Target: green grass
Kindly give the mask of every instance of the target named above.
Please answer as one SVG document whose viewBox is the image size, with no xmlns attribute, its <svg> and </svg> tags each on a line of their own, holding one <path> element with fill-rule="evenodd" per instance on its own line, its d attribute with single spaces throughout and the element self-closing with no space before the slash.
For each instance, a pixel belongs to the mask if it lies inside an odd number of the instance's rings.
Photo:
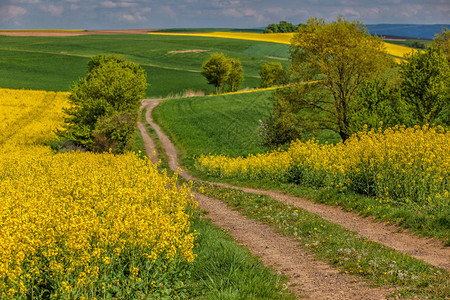
<svg viewBox="0 0 450 300">
<path fill-rule="evenodd" d="M 279 276 L 272 270 L 264 267 L 260 261 L 245 248 L 236 245 L 231 237 L 221 229 L 214 226 L 207 220 L 198 217 L 194 218 L 192 228 L 196 230 L 199 234 L 196 240 L 197 246 L 195 250 L 197 257 L 194 262 L 191 271 L 192 276 L 188 284 L 191 286 L 188 288 L 190 297 L 205 299 L 296 299 L 282 286 L 286 284 L 287 278 Z"/>
<path fill-rule="evenodd" d="M 172 28 L 170 29 L 162 29 L 154 31 L 155 32 L 177 33 L 202 33 L 221 32 L 246 32 L 259 33 L 263 33 L 263 29 L 246 29 L 224 28 Z"/>
<path fill-rule="evenodd" d="M 16 37 L 0 36 L 0 87 L 9 88 L 16 88 L 39 89 L 57 91 L 67 91 L 74 81 L 86 74 L 86 64 L 90 57 L 99 54 L 117 54 L 142 65 L 148 74 L 148 81 L 151 85 L 147 91 L 147 97 L 158 97 L 191 89 L 212 92 L 213 88 L 208 85 L 205 78 L 200 74 L 202 63 L 213 53 L 220 52 L 234 58 L 240 59 L 243 65 L 245 79 L 243 87 L 256 87 L 259 83 L 259 77 L 258 72 L 261 64 L 272 61 L 279 61 L 287 67 L 288 45 L 242 40 L 201 37 L 171 36 L 155 35 L 85 35 L 72 37 Z M 169 53 L 173 51 L 192 50 L 191 49 L 208 50 L 200 53 Z"/>
<path fill-rule="evenodd" d="M 287 277 L 278 275 L 272 270 L 264 267 L 261 262 L 249 252 L 246 248 L 236 245 L 234 240 L 223 230 L 213 225 L 207 220 L 200 216 L 205 213 L 200 211 L 193 216 L 191 230 L 195 230 L 198 234 L 195 241 L 196 245 L 194 252 L 197 256 L 192 265 L 187 269 L 186 285 L 185 289 L 187 298 L 216 299 L 296 299 L 285 287 L 287 282 Z M 147 123 L 147 132 L 154 141 L 160 161 L 159 168 L 165 172 L 172 173 L 167 163 L 167 157 L 154 130 Z M 137 131 L 135 152 L 145 152 L 141 134 Z M 145 122 L 146 109 L 141 112 L 141 121 Z"/>
<path fill-rule="evenodd" d="M 193 156 L 204 153 L 221 154 L 236 156 L 266 151 L 260 144 L 260 139 L 258 132 L 259 120 L 266 118 L 271 110 L 270 91 L 218 96 L 185 98 L 168 100 L 162 103 L 154 109 L 153 114 L 156 121 L 160 123 L 176 142 L 186 159 L 191 160 Z"/>
<path fill-rule="evenodd" d="M 308 187 L 280 182 L 270 182 L 263 180 L 256 182 L 241 178 L 235 178 L 227 179 L 212 177 L 202 174 L 194 168 L 195 158 L 201 154 L 226 154 L 230 156 L 243 156 L 253 153 L 258 153 L 266 151 L 263 147 L 259 145 L 260 139 L 258 132 L 259 119 L 264 119 L 270 112 L 271 106 L 269 98 L 271 92 L 252 93 L 212 97 L 201 97 L 166 101 L 156 108 L 153 114 L 155 119 L 176 145 L 181 154 L 181 163 L 196 176 L 206 180 L 226 182 L 237 185 L 243 185 L 287 191 L 296 196 L 307 197 L 313 201 L 341 206 L 345 209 L 355 211 L 365 216 L 374 216 L 377 220 L 387 221 L 412 230 L 415 233 L 441 240 L 444 245 L 450 245 L 450 227 L 448 216 L 432 211 L 427 211 L 421 207 L 399 203 L 381 203 L 374 198 L 356 194 L 350 191 L 345 192 Z M 324 140 L 333 141 L 334 135 L 324 130 L 318 138 Z"/>
<path fill-rule="evenodd" d="M 433 267 L 423 262 L 362 237 L 336 224 L 326 221 L 318 216 L 292 206 L 283 204 L 266 196 L 256 195 L 238 190 L 223 188 L 200 182 L 194 182 L 194 189 L 198 192 L 223 201 L 238 210 L 247 217 L 261 221 L 271 226 L 282 234 L 293 237 L 299 240 L 299 246 L 315 254 L 317 258 L 333 265 L 342 272 L 352 274 L 363 278 L 374 285 L 390 287 L 394 286 L 398 288 L 393 296 L 406 297 L 412 297 L 417 296 L 438 299 L 446 299 L 450 294 L 448 283 L 450 279 L 449 273 L 444 270 Z M 164 152 L 160 148 L 160 152 L 164 164 Z M 271 187 L 266 183 L 261 183 L 262 186 Z M 157 146 L 159 143 L 156 137 Z"/>
<path fill-rule="evenodd" d="M 0 50 L 0 87 L 4 88 L 46 90 L 49 91 L 67 91 L 71 85 L 86 73 L 88 58 L 80 57 L 71 57 L 67 60 L 67 56 L 35 52 L 24 52 L 18 51 Z"/>
<path fill-rule="evenodd" d="M 283 204 L 266 196 L 252 194 L 236 190 L 219 187 L 204 183 L 196 182 L 194 186 L 196 190 L 208 196 L 219 199 L 238 210 L 247 217 L 261 221 L 273 227 L 282 234 L 293 237 L 299 240 L 299 246 L 315 254 L 317 258 L 333 265 L 342 272 L 360 276 L 377 286 L 394 286 L 400 288 L 395 292 L 395 296 L 406 297 L 416 296 L 440 299 L 447 299 L 450 295 L 450 275 L 447 271 L 429 265 L 423 262 L 367 239 L 336 224 L 327 221 L 318 216 L 292 206 Z"/>
</svg>

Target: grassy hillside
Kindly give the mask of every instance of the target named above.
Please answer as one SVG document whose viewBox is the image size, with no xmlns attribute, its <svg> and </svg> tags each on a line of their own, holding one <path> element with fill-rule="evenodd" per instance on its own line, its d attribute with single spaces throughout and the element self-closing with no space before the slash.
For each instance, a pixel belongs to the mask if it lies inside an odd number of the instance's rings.
<svg viewBox="0 0 450 300">
<path fill-rule="evenodd" d="M 186 89 L 203 90 L 207 92 L 212 92 L 213 88 L 207 85 L 206 81 L 200 73 L 202 63 L 213 53 L 222 52 L 231 57 L 241 59 L 245 75 L 244 87 L 255 87 L 259 84 L 258 72 L 261 64 L 271 61 L 278 61 L 287 66 L 288 46 L 271 43 L 241 40 L 200 37 L 144 35 L 89 35 L 72 37 L 14 37 L 0 36 L 0 87 L 13 88 L 42 89 L 56 91 L 63 91 L 68 90 L 69 86 L 80 77 L 85 75 L 87 62 L 91 56 L 99 54 L 117 54 L 142 65 L 148 74 L 148 80 L 151 85 L 147 92 L 147 96 L 152 97 L 166 96 L 170 93 L 179 93 Z M 188 50 L 206 50 L 200 53 L 188 52 L 179 52 Z"/>
<path fill-rule="evenodd" d="M 209 97 L 197 97 L 171 100 L 161 103 L 154 111 L 154 116 L 163 127 L 177 142 L 182 148 L 183 154 L 189 158 L 203 153 L 226 154 L 234 156 L 245 155 L 251 153 L 263 152 L 264 148 L 259 145 L 260 139 L 258 132 L 259 120 L 266 118 L 270 112 L 271 108 L 270 96 L 272 91 Z"/>
</svg>

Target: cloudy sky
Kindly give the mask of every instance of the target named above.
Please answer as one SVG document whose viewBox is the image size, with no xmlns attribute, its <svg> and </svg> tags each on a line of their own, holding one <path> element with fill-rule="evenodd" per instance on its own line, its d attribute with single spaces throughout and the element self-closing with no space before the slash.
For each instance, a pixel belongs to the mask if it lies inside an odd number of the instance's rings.
<svg viewBox="0 0 450 300">
<path fill-rule="evenodd" d="M 368 1 L 348 0 L 0 0 L 0 29 L 47 29 L 51 28 L 66 29 L 120 29 L 141 28 L 222 27 L 245 28 L 263 27 L 270 23 L 277 23 L 282 19 L 296 24 L 303 23 L 311 16 L 315 16 L 329 20 L 335 19 L 339 14 L 350 20 L 358 19 L 366 24 L 390 23 L 437 24 L 448 24 L 450 20 L 450 0 L 372 0 Z"/>
</svg>

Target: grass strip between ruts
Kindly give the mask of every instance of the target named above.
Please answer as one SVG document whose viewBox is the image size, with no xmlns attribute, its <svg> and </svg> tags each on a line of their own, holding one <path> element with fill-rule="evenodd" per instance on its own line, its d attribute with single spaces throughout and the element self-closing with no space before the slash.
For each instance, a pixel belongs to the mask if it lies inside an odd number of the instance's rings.
<svg viewBox="0 0 450 300">
<path fill-rule="evenodd" d="M 450 274 L 445 270 L 431 266 L 421 261 L 365 238 L 338 225 L 327 221 L 318 216 L 292 206 L 283 204 L 269 197 L 244 192 L 240 190 L 219 187 L 208 183 L 194 182 L 193 189 L 205 195 L 218 199 L 237 209 L 246 217 L 262 221 L 285 235 L 294 237 L 299 240 L 299 246 L 315 254 L 318 259 L 330 263 L 343 272 L 359 276 L 378 286 L 399 287 L 394 295 L 403 297 L 420 296 L 438 299 L 445 299 L 450 297 Z M 159 140 L 155 139 L 156 145 L 160 144 Z"/>
<path fill-rule="evenodd" d="M 287 278 L 276 273 L 272 270 L 265 268 L 259 260 L 243 247 L 236 245 L 231 237 L 221 229 L 211 224 L 209 220 L 199 217 L 206 212 L 198 211 L 192 219 L 192 230 L 197 232 L 195 252 L 197 256 L 189 270 L 190 278 L 186 283 L 189 297 L 199 297 L 209 299 L 217 298 L 222 299 L 240 299 L 244 298 L 257 299 L 296 299 L 287 288 Z M 140 119 L 146 126 L 147 132 L 154 142 L 160 162 L 158 166 L 163 172 L 172 173 L 168 165 L 168 159 L 155 131 L 145 120 L 146 108 L 141 111 Z M 141 134 L 137 132 L 134 152 L 140 153 L 145 152 L 144 145 Z"/>
</svg>

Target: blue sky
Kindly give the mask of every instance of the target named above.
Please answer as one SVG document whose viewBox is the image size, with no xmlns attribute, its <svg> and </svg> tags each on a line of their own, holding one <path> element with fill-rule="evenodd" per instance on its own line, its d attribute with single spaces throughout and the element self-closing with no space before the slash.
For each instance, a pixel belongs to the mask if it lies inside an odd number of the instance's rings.
<svg viewBox="0 0 450 300">
<path fill-rule="evenodd" d="M 360 20 L 365 24 L 388 23 L 437 24 L 450 24 L 450 0 L 415 0 L 411 1 L 403 0 L 374 0 L 368 1 L 346 0 L 278 0 L 159 0 L 0 0 L 0 29 L 47 29 L 51 28 L 66 29 L 108 29 L 198 27 L 223 27 L 244 28 L 263 27 L 270 23 L 277 23 L 281 20 L 286 20 L 295 24 L 304 23 L 309 17 L 316 16 L 329 21 L 335 19 L 337 15 L 342 15 L 349 20 Z"/>
</svg>

